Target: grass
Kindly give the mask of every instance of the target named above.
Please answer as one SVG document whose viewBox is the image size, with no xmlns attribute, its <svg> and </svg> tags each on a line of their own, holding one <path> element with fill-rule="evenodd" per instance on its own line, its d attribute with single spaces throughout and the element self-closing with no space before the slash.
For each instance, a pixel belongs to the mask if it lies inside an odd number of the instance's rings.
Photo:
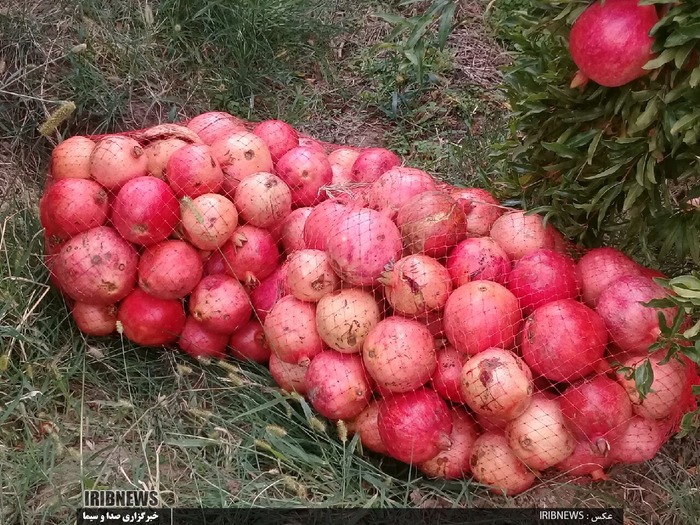
<svg viewBox="0 0 700 525">
<path fill-rule="evenodd" d="M 84 488 L 156 488 L 167 505 L 216 507 L 229 505 L 346 507 L 459 506 L 626 506 L 630 523 L 698 524 L 700 446 L 694 437 L 671 443 L 652 462 L 632 468 L 614 467 L 611 482 L 582 486 L 563 476 L 551 478 L 516 498 L 493 496 L 472 481 L 446 482 L 426 480 L 417 471 L 361 450 L 356 437 L 343 441 L 334 426 L 318 418 L 303 399 L 281 393 L 263 368 L 242 363 L 198 362 L 169 350 L 142 350 L 119 338 L 86 338 L 76 329 L 61 298 L 48 284 L 37 206 L 50 150 L 60 136 L 128 129 L 185 118 L 205 109 L 226 109 L 248 118 L 281 117 L 320 139 L 359 145 L 382 145 L 393 148 L 411 164 L 458 183 L 492 186 L 485 176 L 488 146 L 506 132 L 505 111 L 497 90 L 462 70 L 476 26 L 460 27 L 446 49 L 433 57 L 428 69 L 441 79 L 423 90 L 399 111 L 390 112 L 396 66 L 374 53 L 389 28 L 368 14 L 397 8 L 367 0 L 315 10 L 313 2 L 290 0 L 290 10 L 281 17 L 279 0 L 243 1 L 241 11 L 209 6 L 194 16 L 195 2 L 164 0 L 158 3 L 83 0 L 73 3 L 36 1 L 0 11 L 0 86 L 0 247 L 0 523 L 15 524 L 71 524 Z M 67 100 L 77 107 L 50 137 L 42 137 L 36 129 Z M 253 23 L 263 13 L 271 27 Z"/>
</svg>

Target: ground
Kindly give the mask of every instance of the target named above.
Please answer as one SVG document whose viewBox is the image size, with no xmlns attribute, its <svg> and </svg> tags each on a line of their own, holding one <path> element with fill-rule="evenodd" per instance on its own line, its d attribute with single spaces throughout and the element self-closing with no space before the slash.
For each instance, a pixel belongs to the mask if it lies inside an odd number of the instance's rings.
<svg viewBox="0 0 700 525">
<path fill-rule="evenodd" d="M 365 0 L 322 11 L 329 33 L 318 31 L 327 48 L 299 29 L 282 44 L 266 33 L 256 53 L 267 53 L 264 70 L 236 45 L 233 14 L 213 8 L 199 19 L 188 1 L 135 2 L 29 0 L 0 10 L 0 105 L 0 224 L 0 341 L 0 521 L 7 524 L 70 523 L 83 489 L 97 487 L 159 489 L 166 505 L 218 507 L 228 505 L 287 506 L 625 506 L 629 523 L 699 524 L 700 447 L 693 436 L 671 441 L 654 460 L 643 465 L 612 468 L 609 481 L 595 484 L 555 474 L 515 499 L 490 494 L 472 481 L 444 482 L 427 480 L 416 471 L 360 450 L 356 437 L 342 442 L 335 428 L 315 416 L 303 399 L 281 394 L 263 367 L 229 362 L 196 362 L 172 351 L 138 349 L 118 337 L 106 339 L 85 338 L 73 325 L 66 306 L 48 284 L 37 209 L 50 151 L 61 136 L 141 128 L 158 122 L 183 120 L 207 109 L 227 110 L 249 119 L 283 118 L 307 134 L 332 143 L 392 148 L 412 164 L 450 181 L 493 188 L 485 170 L 489 145 L 507 133 L 507 106 L 498 88 L 501 66 L 509 61 L 504 44 L 497 40 L 484 2 L 459 1 L 458 20 L 445 49 L 425 55 L 432 84 L 417 92 L 411 81 L 411 66 L 393 47 L 374 48 L 386 40 L 392 26 L 373 15 L 384 11 L 413 17 L 430 2 L 399 10 L 396 2 Z M 283 17 L 266 11 L 267 21 L 279 35 L 290 19 L 304 27 L 306 0 L 295 0 Z M 78 108 L 44 137 L 36 131 L 67 100 Z M 202 42 L 194 41 L 200 23 L 229 28 Z M 288 53 L 303 56 L 286 69 L 275 69 L 273 58 Z M 240 35 L 251 28 L 241 23 Z"/>
</svg>

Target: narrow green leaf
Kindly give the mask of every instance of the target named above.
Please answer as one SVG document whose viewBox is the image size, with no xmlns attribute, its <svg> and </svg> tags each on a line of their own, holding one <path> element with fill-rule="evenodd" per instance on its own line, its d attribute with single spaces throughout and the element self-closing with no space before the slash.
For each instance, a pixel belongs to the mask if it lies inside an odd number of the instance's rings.
<svg viewBox="0 0 700 525">
<path fill-rule="evenodd" d="M 453 21 L 456 8 L 456 3 L 450 3 L 445 9 L 440 18 L 438 33 L 438 44 L 440 49 L 443 49 L 446 44 L 448 38 L 451 31 Z"/>
<path fill-rule="evenodd" d="M 603 135 L 603 131 L 601 129 L 595 136 L 591 142 L 588 149 L 587 154 L 587 163 L 590 165 L 592 162 Z"/>
<path fill-rule="evenodd" d="M 372 15 L 394 25 L 404 24 L 407 20 L 401 16 L 388 13 L 376 13 Z"/>
<path fill-rule="evenodd" d="M 639 130 L 646 129 L 655 119 L 659 112 L 660 108 L 659 99 L 657 98 L 652 98 L 647 104 L 645 109 L 637 119 L 634 124 L 634 129 Z"/>
<path fill-rule="evenodd" d="M 623 204 L 623 212 L 628 211 L 636 201 L 640 195 L 644 192 L 645 187 L 638 185 L 640 184 L 635 184 L 627 193 L 625 200 Z"/>
<path fill-rule="evenodd" d="M 656 185 L 657 183 L 655 175 L 656 161 L 651 155 L 649 155 L 646 164 L 646 169 L 645 174 L 646 180 L 648 180 L 651 184 Z"/>
<path fill-rule="evenodd" d="M 692 113 L 687 114 L 677 120 L 671 129 L 670 132 L 671 135 L 675 135 L 680 131 L 694 123 L 694 121 L 700 118 L 700 110 L 697 110 Z"/>
<path fill-rule="evenodd" d="M 650 393 L 654 377 L 654 373 L 649 359 L 647 359 L 642 365 L 635 367 L 634 375 L 635 385 L 641 400 L 644 400 L 646 396 Z"/>
<path fill-rule="evenodd" d="M 698 320 L 698 322 L 690 328 L 686 330 L 682 334 L 684 338 L 688 339 L 695 338 L 699 333 L 700 335 L 700 320 Z"/>
<path fill-rule="evenodd" d="M 578 151 L 563 144 L 556 142 L 543 142 L 542 145 L 545 148 L 557 154 L 562 157 L 570 159 L 576 158 L 579 154 Z"/>
<path fill-rule="evenodd" d="M 671 61 L 675 59 L 676 51 L 675 49 L 665 49 L 659 56 L 647 62 L 642 68 L 646 70 L 651 70 L 656 69 Z"/>
<path fill-rule="evenodd" d="M 689 81 L 689 84 L 691 88 L 696 88 L 699 84 L 700 86 L 700 66 L 694 69 L 691 73 Z"/>
</svg>

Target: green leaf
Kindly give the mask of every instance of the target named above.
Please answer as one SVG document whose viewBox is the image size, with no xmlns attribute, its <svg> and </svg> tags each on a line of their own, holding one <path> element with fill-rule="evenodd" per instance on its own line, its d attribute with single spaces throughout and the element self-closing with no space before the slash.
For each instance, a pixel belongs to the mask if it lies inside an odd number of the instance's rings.
<svg viewBox="0 0 700 525">
<path fill-rule="evenodd" d="M 668 47 L 673 47 L 682 45 L 694 39 L 700 39 L 700 22 L 695 22 L 695 23 L 682 26 L 677 28 L 666 40 L 665 45 Z"/>
<path fill-rule="evenodd" d="M 388 13 L 376 13 L 372 15 L 385 21 L 393 25 L 403 25 L 408 21 L 404 17 Z"/>
<path fill-rule="evenodd" d="M 642 402 L 649 393 L 650 393 L 654 378 L 654 372 L 650 360 L 648 358 L 642 365 L 638 365 L 635 369 L 634 374 L 635 386 Z"/>
<path fill-rule="evenodd" d="M 656 118 L 660 110 L 658 98 L 653 98 L 646 106 L 644 111 L 637 119 L 634 124 L 635 130 L 639 130 L 646 129 Z"/>
<path fill-rule="evenodd" d="M 695 338 L 699 333 L 700 335 L 700 320 L 697 321 L 692 327 L 686 330 L 682 334 L 684 338 L 689 339 Z"/>
<path fill-rule="evenodd" d="M 587 153 L 587 162 L 589 165 L 592 164 L 593 158 L 599 145 L 603 135 L 603 131 L 601 130 L 596 133 L 596 134 L 590 144 Z"/>
<path fill-rule="evenodd" d="M 636 201 L 639 196 L 643 193 L 645 188 L 636 183 L 627 193 L 625 200 L 623 204 L 623 212 L 628 211 Z"/>
<path fill-rule="evenodd" d="M 438 44 L 440 49 L 443 49 L 446 44 L 448 38 L 451 31 L 454 15 L 457 7 L 455 3 L 450 3 L 445 9 L 445 11 L 441 14 L 438 31 Z"/>
<path fill-rule="evenodd" d="M 576 158 L 580 155 L 578 151 L 563 144 L 556 142 L 543 142 L 542 145 L 545 148 L 555 153 L 562 157 L 570 159 Z"/>
<path fill-rule="evenodd" d="M 684 115 L 684 116 L 677 120 L 671 129 L 669 134 L 674 135 L 694 123 L 694 121 L 700 118 L 700 110 L 697 110 L 692 113 Z"/>
<path fill-rule="evenodd" d="M 700 67 L 696 67 L 691 73 L 689 81 L 689 84 L 691 88 L 696 88 L 699 84 L 700 86 Z"/>
<path fill-rule="evenodd" d="M 656 69 L 675 59 L 676 51 L 675 49 L 665 49 L 659 56 L 647 62 L 642 68 L 646 70 L 651 70 Z"/>
</svg>

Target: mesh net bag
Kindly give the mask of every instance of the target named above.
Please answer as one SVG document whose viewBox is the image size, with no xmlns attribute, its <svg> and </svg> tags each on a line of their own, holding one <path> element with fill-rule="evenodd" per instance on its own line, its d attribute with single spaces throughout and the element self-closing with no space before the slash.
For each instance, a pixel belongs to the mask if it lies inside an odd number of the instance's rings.
<svg viewBox="0 0 700 525">
<path fill-rule="evenodd" d="M 364 453 L 381 454 L 415 466 L 427 476 L 456 479 L 472 477 L 496 491 L 517 495 L 550 470 L 603 480 L 610 465 L 648 461 L 678 428 L 682 415 L 697 407 L 691 387 L 699 383 L 696 365 L 686 358 L 665 359 L 665 351 L 648 352 L 660 335 L 659 312 L 671 324 L 677 312 L 642 305 L 667 293 L 653 278 L 661 276 L 610 247 L 584 252 L 537 216 L 502 206 L 487 190 L 443 184 L 424 171 L 402 165 L 401 159 L 387 149 L 340 147 L 301 135 L 283 121 L 247 122 L 225 113 L 210 112 L 176 125 L 163 125 L 124 134 L 69 138 L 55 148 L 40 210 L 52 283 L 65 295 L 78 329 L 92 336 L 105 336 L 118 332 L 140 347 L 170 346 L 195 357 L 232 358 L 265 364 L 279 388 L 305 396 L 320 416 L 339 422 L 349 434 L 359 434 Z M 650 391 L 642 399 L 633 380 L 640 366 L 654 374 Z"/>
</svg>

